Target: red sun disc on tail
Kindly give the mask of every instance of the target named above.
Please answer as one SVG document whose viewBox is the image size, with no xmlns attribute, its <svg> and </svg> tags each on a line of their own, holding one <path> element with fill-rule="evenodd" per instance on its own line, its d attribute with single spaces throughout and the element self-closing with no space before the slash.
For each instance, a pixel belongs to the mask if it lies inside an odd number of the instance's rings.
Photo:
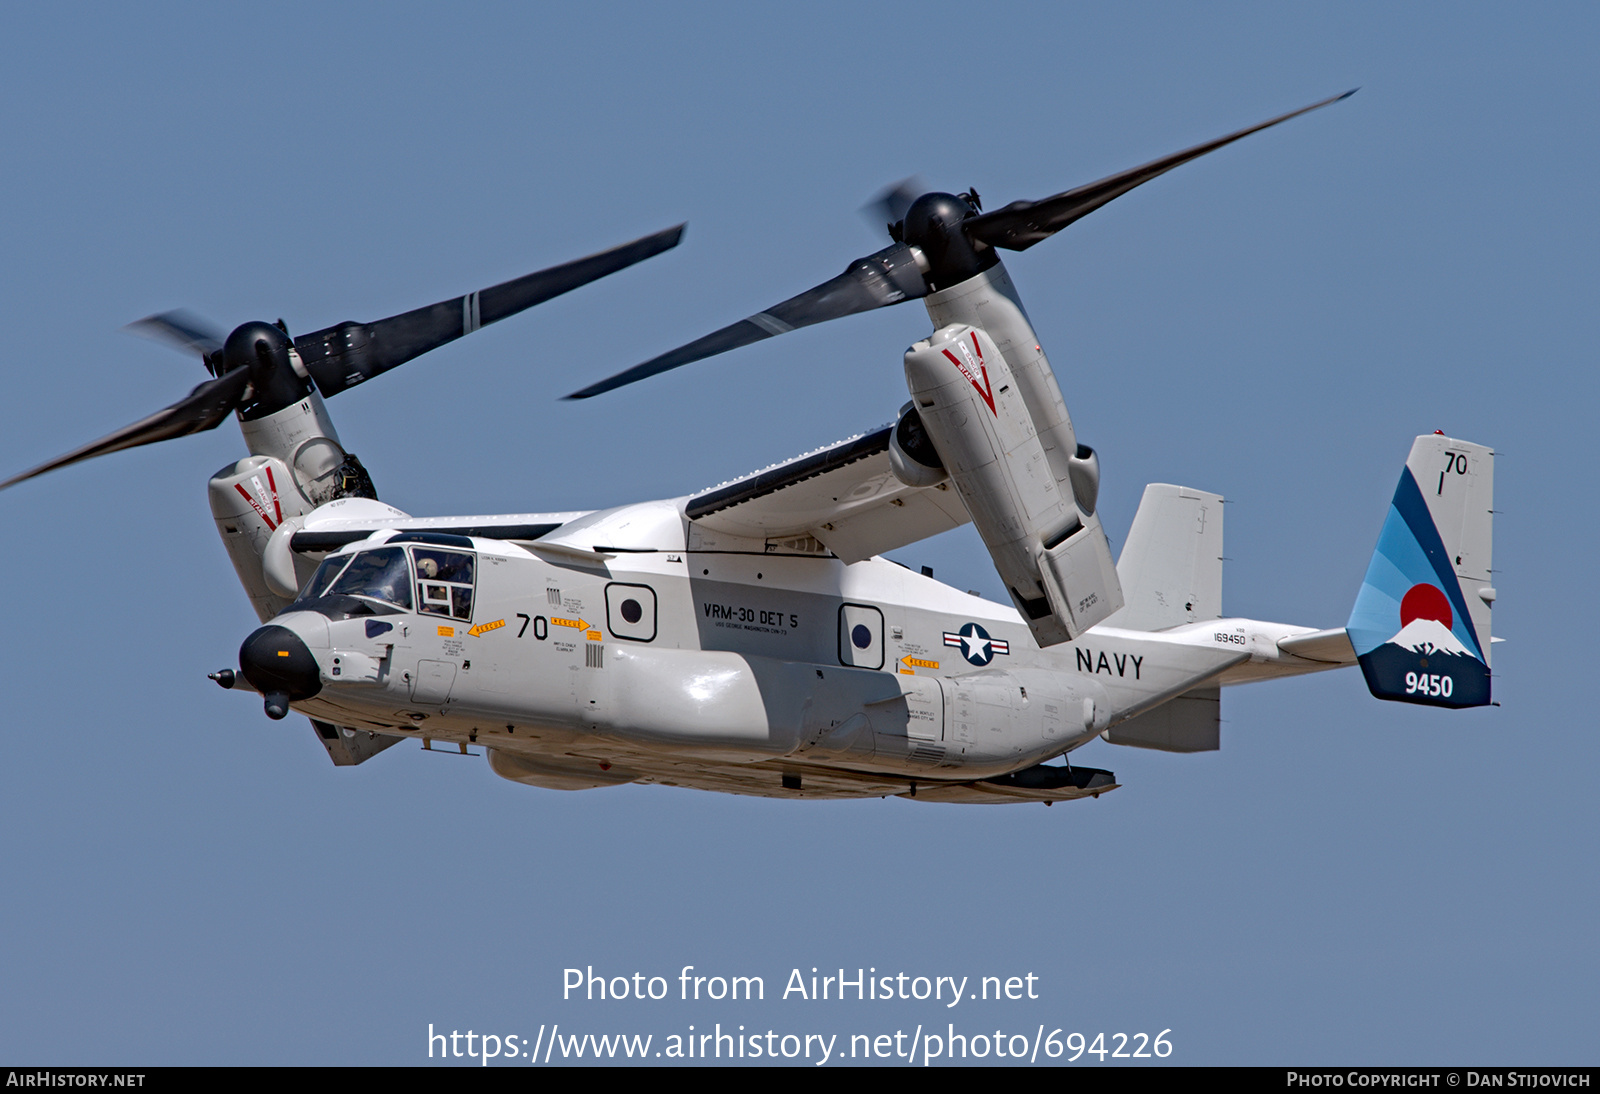
<svg viewBox="0 0 1600 1094">
<path fill-rule="evenodd" d="M 1401 628 L 1420 618 L 1437 621 L 1448 629 L 1453 626 L 1453 615 L 1448 599 L 1441 590 L 1430 584 L 1416 584 L 1404 595 L 1400 608 Z"/>
</svg>

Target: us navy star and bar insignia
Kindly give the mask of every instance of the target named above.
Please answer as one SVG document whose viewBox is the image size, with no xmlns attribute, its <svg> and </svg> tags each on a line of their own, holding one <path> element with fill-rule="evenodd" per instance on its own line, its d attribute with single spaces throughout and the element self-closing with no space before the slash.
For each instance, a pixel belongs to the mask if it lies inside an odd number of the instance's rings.
<svg viewBox="0 0 1600 1094">
<path fill-rule="evenodd" d="M 983 627 L 975 623 L 964 624 L 958 632 L 943 632 L 944 646 L 961 648 L 963 657 L 970 663 L 977 666 L 987 665 L 998 655 L 1009 655 L 1009 641 L 991 637 Z"/>
</svg>

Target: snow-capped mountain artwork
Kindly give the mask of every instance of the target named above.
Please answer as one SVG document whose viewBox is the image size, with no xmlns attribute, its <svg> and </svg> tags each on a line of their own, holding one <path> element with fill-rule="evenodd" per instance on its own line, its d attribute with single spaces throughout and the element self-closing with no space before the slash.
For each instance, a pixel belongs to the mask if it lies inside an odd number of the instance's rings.
<svg viewBox="0 0 1600 1094">
<path fill-rule="evenodd" d="M 1457 639 L 1452 631 L 1436 619 L 1417 618 L 1408 623 L 1387 642 L 1424 655 L 1440 653 L 1474 656 L 1472 652 Z"/>
</svg>

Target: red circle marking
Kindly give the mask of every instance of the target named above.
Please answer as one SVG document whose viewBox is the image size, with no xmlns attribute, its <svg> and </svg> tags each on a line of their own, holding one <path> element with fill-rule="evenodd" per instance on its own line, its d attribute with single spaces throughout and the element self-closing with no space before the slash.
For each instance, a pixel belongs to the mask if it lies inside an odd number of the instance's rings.
<svg viewBox="0 0 1600 1094">
<path fill-rule="evenodd" d="M 1402 628 L 1419 618 L 1437 621 L 1448 629 L 1453 626 L 1453 615 L 1448 599 L 1441 590 L 1430 584 L 1422 583 L 1414 586 L 1404 595 L 1400 608 L 1400 616 Z"/>
</svg>

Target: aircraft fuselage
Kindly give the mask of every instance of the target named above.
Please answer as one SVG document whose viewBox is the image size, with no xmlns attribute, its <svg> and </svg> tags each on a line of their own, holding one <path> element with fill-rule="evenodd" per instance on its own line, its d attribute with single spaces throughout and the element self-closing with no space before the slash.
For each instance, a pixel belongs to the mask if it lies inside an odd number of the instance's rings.
<svg viewBox="0 0 1600 1094">
<path fill-rule="evenodd" d="M 404 558 L 406 583 L 371 596 L 303 598 L 271 621 L 297 635 L 316 662 L 319 689 L 293 706 L 321 722 L 366 732 L 490 746 L 498 773 L 543 785 L 571 786 L 671 780 L 671 764 L 759 765 L 776 789 L 800 786 L 806 772 L 851 772 L 894 783 L 981 779 L 1015 772 L 1070 751 L 1112 726 L 1207 681 L 1221 682 L 1325 667 L 1279 653 L 1276 639 L 1304 628 L 1216 619 L 1156 634 L 1098 626 L 1071 643 L 1040 650 L 1016 610 L 958 590 L 881 558 L 847 565 L 824 550 L 779 549 L 761 540 L 704 549 L 679 500 L 644 504 L 588 515 L 535 544 L 471 538 L 470 547 L 405 539 L 384 547 L 382 533 L 331 555 L 314 582 L 341 588 L 331 573 L 348 557 Z"/>
</svg>

